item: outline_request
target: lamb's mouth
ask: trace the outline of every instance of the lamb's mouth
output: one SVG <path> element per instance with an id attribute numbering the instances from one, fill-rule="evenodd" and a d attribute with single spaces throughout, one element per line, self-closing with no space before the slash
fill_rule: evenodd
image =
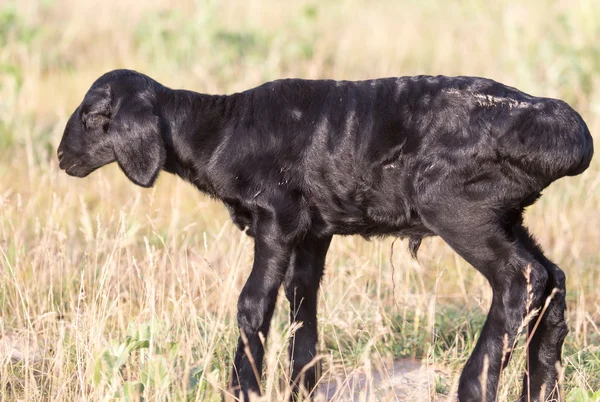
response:
<path id="1" fill-rule="evenodd" d="M 80 178 L 86 177 L 87 176 L 94 171 L 100 167 L 100 166 L 95 167 L 91 168 L 84 168 L 76 169 L 81 166 L 80 165 L 76 163 L 67 168 L 65 171 L 68 175 Z"/>

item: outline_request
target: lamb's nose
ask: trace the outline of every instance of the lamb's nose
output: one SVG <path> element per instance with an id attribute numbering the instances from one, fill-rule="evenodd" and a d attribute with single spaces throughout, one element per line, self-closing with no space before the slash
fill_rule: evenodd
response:
<path id="1" fill-rule="evenodd" d="M 59 161 L 59 164 L 61 160 L 63 155 L 64 155 L 64 151 L 62 150 L 58 150 L 57 152 L 57 156 Z"/>

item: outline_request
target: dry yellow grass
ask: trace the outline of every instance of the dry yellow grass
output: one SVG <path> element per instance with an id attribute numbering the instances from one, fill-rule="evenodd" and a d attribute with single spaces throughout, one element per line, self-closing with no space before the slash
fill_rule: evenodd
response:
<path id="1" fill-rule="evenodd" d="M 439 1 L 301 1 L 284 3 L 273 0 L 237 1 L 110 1 L 24 0 L 0 3 L 0 400 L 135 400 L 140 393 L 147 400 L 218 400 L 226 382 L 237 335 L 235 316 L 236 299 L 250 268 L 253 244 L 230 223 L 225 209 L 184 183 L 164 174 L 152 191 L 134 187 L 113 165 L 79 181 L 58 170 L 54 152 L 67 118 L 94 79 L 107 70 L 125 67 L 145 72 L 166 85 L 213 93 L 238 91 L 281 77 L 354 79 L 418 74 L 475 75 L 490 77 L 533 94 L 564 98 L 581 112 L 598 141 L 600 128 L 600 51 L 598 47 L 600 6 L 595 0 L 510 2 L 462 1 L 451 3 Z M 490 294 L 485 280 L 437 239 L 425 240 L 418 263 L 410 258 L 403 242 L 396 242 L 391 256 L 392 239 L 372 242 L 352 237 L 335 239 L 329 254 L 320 305 L 320 347 L 325 378 L 344 378 L 356 370 L 371 384 L 400 356 L 417 357 L 432 372 L 413 400 L 446 400 L 453 394 L 461 365 L 466 361 L 489 304 Z M 567 272 L 570 332 L 564 354 L 566 392 L 573 401 L 593 400 L 600 384 L 600 250 L 600 165 L 597 157 L 585 175 L 556 182 L 528 213 L 528 223 L 551 258 Z M 266 400 L 280 401 L 286 394 L 287 307 L 280 297 L 267 352 L 264 388 Z M 504 374 L 499 400 L 513 400 L 521 383 L 522 347 L 518 346 L 510 369 Z M 377 393 L 347 388 L 332 399 L 394 400 L 393 388 L 380 386 Z"/>

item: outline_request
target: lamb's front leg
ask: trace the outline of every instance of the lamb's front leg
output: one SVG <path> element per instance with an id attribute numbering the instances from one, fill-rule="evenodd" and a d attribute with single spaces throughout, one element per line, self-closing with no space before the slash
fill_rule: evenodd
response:
<path id="1" fill-rule="evenodd" d="M 260 382 L 264 352 L 263 341 L 266 340 L 278 293 L 288 267 L 293 246 L 285 241 L 286 237 L 282 232 L 274 217 L 265 213 L 256 223 L 254 264 L 250 275 L 241 293 L 238 303 L 238 322 L 240 334 L 231 380 L 231 391 L 236 398 L 243 396 L 244 400 L 248 402 L 250 393 L 260 394 Z"/>

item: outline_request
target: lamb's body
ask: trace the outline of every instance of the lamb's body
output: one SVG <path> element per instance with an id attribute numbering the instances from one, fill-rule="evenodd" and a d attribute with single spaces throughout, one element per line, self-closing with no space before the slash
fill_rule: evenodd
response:
<path id="1" fill-rule="evenodd" d="M 521 209 L 537 198 L 541 190 L 552 181 L 569 174 L 577 174 L 587 167 L 591 156 L 587 128 L 577 113 L 561 100 L 534 97 L 491 80 L 481 78 L 420 76 L 360 81 L 316 81 L 292 79 L 274 81 L 244 92 L 226 97 L 206 98 L 203 102 L 214 103 L 223 115 L 219 146 L 210 157 L 210 169 L 214 176 L 204 174 L 202 165 L 190 175 L 190 180 L 227 203 L 239 227 L 251 227 L 254 210 L 269 193 L 275 191 L 288 198 L 297 214 L 291 224 L 301 237 L 309 230 L 325 235 L 342 234 L 411 236 L 416 243 L 420 237 L 434 234 L 421 220 L 417 198 L 437 183 L 449 182 L 461 188 L 472 202 L 484 201 L 491 195 L 505 209 Z M 190 136 L 190 147 L 198 139 Z M 181 134 L 196 132 L 183 128 Z M 554 164 L 548 168 L 548 159 L 554 159 Z"/>
<path id="2" fill-rule="evenodd" d="M 529 375 L 524 382 L 523 400 L 536 401 L 558 396 L 558 363 L 567 326 L 564 319 L 565 279 L 563 272 L 546 258 L 521 221 L 524 207 L 534 202 L 546 186 L 563 176 L 580 174 L 589 165 L 593 152 L 592 139 L 585 123 L 573 109 L 559 100 L 533 97 L 491 80 L 468 77 L 407 77 L 355 82 L 280 80 L 231 96 L 214 96 L 166 88 L 143 74 L 118 69 L 98 79 L 70 119 L 58 152 L 61 167 L 72 175 L 82 177 L 101 166 L 115 161 L 135 184 L 151 187 L 161 169 L 177 174 L 227 205 L 236 224 L 255 238 L 254 267 L 238 301 L 238 321 L 242 334 L 235 359 L 231 385 L 235 395 L 258 392 L 263 356 L 263 338 L 268 332 L 278 290 L 283 285 L 292 310 L 291 321 L 302 323 L 290 344 L 292 385 L 297 392 L 301 383 L 310 392 L 317 378 L 311 361 L 316 355 L 318 289 L 332 235 L 344 234 L 408 236 L 414 254 L 423 236 L 438 235 L 488 279 L 493 289 L 492 305 L 480 338 L 460 378 L 459 399 L 463 401 L 494 400 L 500 375 L 524 316 L 551 299 L 537 325 L 530 324 Z"/>

